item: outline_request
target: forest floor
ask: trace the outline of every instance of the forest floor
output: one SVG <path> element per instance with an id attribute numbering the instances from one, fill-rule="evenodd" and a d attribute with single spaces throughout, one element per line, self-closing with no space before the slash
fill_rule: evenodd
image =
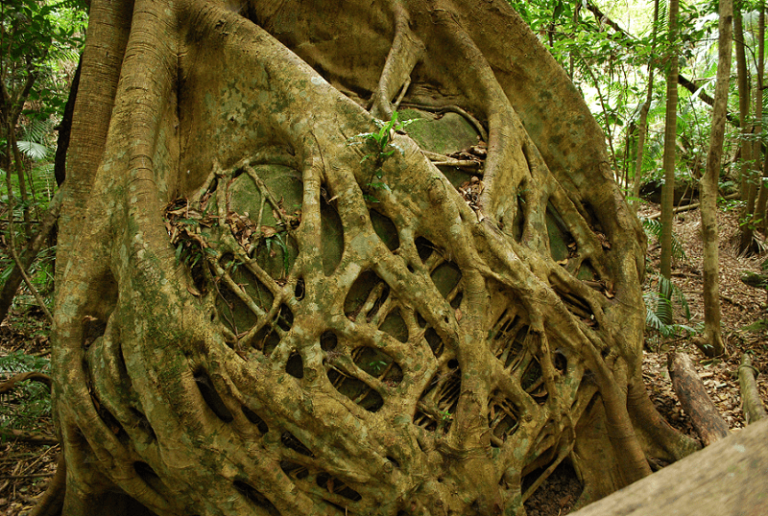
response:
<path id="1" fill-rule="evenodd" d="M 737 372 L 742 353 L 751 353 L 754 369 L 765 373 L 756 379 L 762 400 L 768 405 L 768 330 L 750 331 L 744 327 L 768 317 L 767 292 L 748 287 L 738 279 L 746 271 L 760 272 L 760 262 L 766 257 L 745 258 L 737 256 L 732 241 L 738 229 L 738 217 L 736 211 L 720 211 L 718 215 L 720 230 L 720 280 L 723 331 L 729 355 L 715 359 L 706 359 L 686 335 L 664 339 L 649 332 L 646 337 L 644 357 L 644 375 L 649 395 L 661 413 L 672 425 L 695 438 L 696 433 L 688 417 L 683 411 L 672 388 L 666 365 L 669 352 L 684 351 L 691 356 L 710 396 L 733 431 L 744 426 Z M 59 445 L 41 444 L 0 436 L 0 516 L 14 516 L 26 514 L 46 487 L 56 468 Z M 14 312 L 0 326 L 0 382 L 19 372 L 46 367 L 48 354 L 48 327 L 36 309 L 30 309 L 24 313 Z M 700 224 L 699 210 L 678 214 L 673 231 L 686 256 L 675 261 L 672 281 L 684 295 L 691 313 L 691 321 L 685 321 L 680 305 L 676 307 L 676 322 L 693 327 L 703 319 Z M 0 396 L 0 431 L 21 430 L 26 435 L 49 439 L 54 434 L 49 401 L 31 389 L 18 389 Z M 580 486 L 571 467 L 563 464 L 526 503 L 528 516 L 562 516 L 570 512 L 580 493 Z M 648 292 L 656 289 L 659 247 L 651 240 L 648 253 L 649 274 L 645 285 Z M 648 217 L 659 211 L 657 206 L 647 205 L 641 209 L 641 215 Z"/>

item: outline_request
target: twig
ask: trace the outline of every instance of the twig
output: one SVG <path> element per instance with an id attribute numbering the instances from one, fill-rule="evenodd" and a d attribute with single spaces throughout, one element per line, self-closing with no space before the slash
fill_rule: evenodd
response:
<path id="1" fill-rule="evenodd" d="M 445 155 L 428 151 L 422 150 L 422 154 L 426 157 L 431 160 L 433 165 L 438 166 L 472 167 L 480 167 L 481 163 L 479 161 L 467 160 L 458 160 Z"/>
<path id="2" fill-rule="evenodd" d="M 24 475 L 10 475 L 0 476 L 0 480 L 11 480 L 28 479 L 32 478 L 51 477 L 55 475 L 55 472 L 51 472 L 47 473 L 43 473 Z"/>

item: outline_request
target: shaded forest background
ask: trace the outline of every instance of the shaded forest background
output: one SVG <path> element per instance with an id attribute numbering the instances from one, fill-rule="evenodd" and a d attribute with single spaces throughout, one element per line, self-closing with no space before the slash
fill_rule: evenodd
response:
<path id="1" fill-rule="evenodd" d="M 747 354 L 756 373 L 768 370 L 768 268 L 766 234 L 766 206 L 768 199 L 768 128 L 764 96 L 765 43 L 765 1 L 744 1 L 734 3 L 733 64 L 728 92 L 728 113 L 717 189 L 721 330 L 726 352 L 720 354 L 704 337 L 703 260 L 699 187 L 706 170 L 712 127 L 718 56 L 718 3 L 710 1 L 680 1 L 675 31 L 669 20 L 677 0 L 621 1 L 509 0 L 565 69 L 604 130 L 614 176 L 640 218 L 647 235 L 645 378 L 655 404 L 673 425 L 696 437 L 696 431 L 673 391 L 667 367 L 667 354 L 687 350 L 714 403 L 731 430 L 746 424 L 738 380 L 739 366 Z M 53 474 L 58 447 L 54 436 L 47 374 L 56 249 L 57 190 L 64 176 L 61 151 L 67 138 L 67 101 L 74 83 L 87 20 L 87 6 L 75 0 L 6 0 L 0 4 L 0 238 L 0 514 L 17 515 L 27 511 Z M 529 514 L 564 514 L 578 497 L 578 483 L 565 471 L 549 480 L 551 487 L 527 502 Z M 665 178 L 664 155 L 673 151 L 674 181 Z M 757 386 L 760 397 L 768 401 L 768 382 L 758 375 Z M 671 112 L 667 85 L 671 79 L 678 96 Z M 671 119 L 676 137 L 665 144 L 665 126 Z M 672 207 L 661 208 L 663 186 L 667 185 Z M 24 381 L 2 384 L 22 373 L 31 373 Z M 671 223 L 663 224 L 662 210 L 675 215 Z M 672 269 L 665 273 L 663 263 L 668 252 Z"/>

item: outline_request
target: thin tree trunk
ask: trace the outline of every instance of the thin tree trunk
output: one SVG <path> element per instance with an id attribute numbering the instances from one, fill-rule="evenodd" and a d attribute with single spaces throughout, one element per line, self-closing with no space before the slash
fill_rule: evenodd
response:
<path id="1" fill-rule="evenodd" d="M 679 0 L 669 0 L 668 43 L 667 61 L 668 59 L 666 114 L 663 163 L 665 182 L 662 191 L 661 221 L 662 225 L 661 252 L 661 274 L 668 279 L 671 277 L 673 205 L 675 179 L 677 106 L 678 94 L 677 90 L 678 60 L 676 43 L 677 37 L 677 20 L 679 8 Z"/>
<path id="2" fill-rule="evenodd" d="M 633 185 L 631 206 L 637 207 L 638 203 L 635 199 L 639 199 L 642 180 L 642 167 L 644 156 L 644 148 L 647 131 L 647 119 L 652 100 L 654 77 L 653 59 L 649 59 L 648 70 L 649 76 L 645 102 L 641 109 L 639 124 L 634 182 Z M 654 11 L 651 55 L 655 54 L 659 7 L 659 0 L 654 0 Z"/>
<path id="3" fill-rule="evenodd" d="M 761 160 L 761 146 L 758 142 L 753 147 L 753 153 L 754 165 L 750 168 L 747 189 L 746 204 L 743 215 L 747 222 L 741 225 L 741 235 L 739 248 L 741 252 L 751 254 L 757 251 L 754 245 L 754 232 L 756 228 L 756 216 L 760 216 L 756 209 L 756 203 L 760 185 L 758 164 Z M 763 88 L 764 76 L 764 49 L 765 27 L 765 2 L 761 0 L 759 20 L 757 83 L 755 96 L 754 111 L 755 124 L 754 133 L 758 135 L 762 133 Z"/>
<path id="4" fill-rule="evenodd" d="M 746 61 L 742 10 L 742 1 L 736 1 L 734 15 L 734 43 L 736 54 L 738 81 L 739 109 L 739 118 L 741 137 L 739 143 L 741 156 L 740 173 L 741 199 L 746 199 L 748 194 L 748 178 L 750 167 L 749 163 L 752 158 L 752 146 L 748 141 L 751 130 L 747 121 L 749 115 L 750 101 L 750 82 L 749 71 Z"/>
<path id="5" fill-rule="evenodd" d="M 703 291 L 705 319 L 704 344 L 700 347 L 707 356 L 719 356 L 726 351 L 720 328 L 721 317 L 719 287 L 719 254 L 718 245 L 719 239 L 716 215 L 717 211 L 717 204 L 718 181 L 720 173 L 731 64 L 732 46 L 732 0 L 720 0 L 719 43 L 719 54 L 716 87 L 711 136 L 705 173 L 701 180 L 701 204 L 703 255 L 703 270 L 704 282 Z"/>

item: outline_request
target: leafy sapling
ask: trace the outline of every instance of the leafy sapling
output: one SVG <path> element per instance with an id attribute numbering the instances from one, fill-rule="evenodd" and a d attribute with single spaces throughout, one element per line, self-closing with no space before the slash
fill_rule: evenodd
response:
<path id="1" fill-rule="evenodd" d="M 360 162 L 361 164 L 373 159 L 373 170 L 369 180 L 365 185 L 368 190 L 380 190 L 391 191 L 389 187 L 384 180 L 383 167 L 384 161 L 398 151 L 404 155 L 404 150 L 392 142 L 395 132 L 403 132 L 406 127 L 418 119 L 400 121 L 398 112 L 394 111 L 390 120 L 386 122 L 376 119 L 375 123 L 379 127 L 378 131 L 367 133 L 361 133 L 350 138 L 349 145 L 367 145 L 371 151 L 364 156 Z M 372 203 L 379 203 L 378 199 L 372 195 L 364 194 L 365 200 Z"/>

